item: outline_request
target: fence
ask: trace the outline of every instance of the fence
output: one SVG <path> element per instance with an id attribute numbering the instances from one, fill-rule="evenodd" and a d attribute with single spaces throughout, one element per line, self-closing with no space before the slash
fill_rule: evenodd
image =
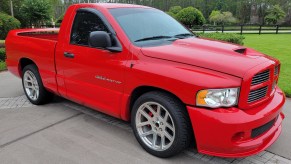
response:
<path id="1" fill-rule="evenodd" d="M 230 33 L 249 34 L 273 34 L 290 33 L 291 35 L 291 26 L 283 26 L 277 25 L 273 26 L 261 25 L 243 25 L 231 26 L 227 26 L 221 25 L 223 26 L 202 25 L 204 26 L 194 26 L 190 29 L 195 32 L 204 32 L 202 33 L 209 32 L 220 32 L 224 33 L 225 32 Z"/>
<path id="2" fill-rule="evenodd" d="M 202 32 L 202 33 L 213 32 L 231 33 L 246 34 L 291 34 L 291 26 L 283 26 L 277 25 L 273 26 L 253 25 L 248 25 L 228 26 L 214 26 L 204 25 L 202 26 L 192 26 L 191 29 L 192 31 L 197 33 Z M 58 27 L 60 26 L 54 25 L 41 25 L 41 28 L 53 28 Z"/>

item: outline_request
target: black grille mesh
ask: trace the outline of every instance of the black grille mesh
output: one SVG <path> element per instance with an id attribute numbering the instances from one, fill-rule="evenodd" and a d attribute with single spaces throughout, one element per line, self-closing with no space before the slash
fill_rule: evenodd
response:
<path id="1" fill-rule="evenodd" d="M 269 80 L 270 76 L 270 70 L 265 70 L 267 71 L 264 71 L 255 75 L 252 80 L 251 86 L 252 85 L 256 85 L 264 82 Z"/>
<path id="2" fill-rule="evenodd" d="M 271 121 L 259 127 L 252 130 L 251 135 L 252 138 L 255 138 L 261 135 L 270 129 L 274 124 L 277 118 L 276 118 Z"/>
<path id="3" fill-rule="evenodd" d="M 258 100 L 265 97 L 267 93 L 268 87 L 269 86 L 264 86 L 266 87 L 263 87 L 259 89 L 250 91 L 248 98 L 248 103 L 250 103 Z"/>

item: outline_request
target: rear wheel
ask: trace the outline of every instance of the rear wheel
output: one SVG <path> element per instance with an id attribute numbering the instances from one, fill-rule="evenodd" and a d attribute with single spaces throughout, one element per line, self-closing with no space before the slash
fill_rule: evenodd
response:
<path id="1" fill-rule="evenodd" d="M 44 87 L 40 76 L 37 67 L 34 65 L 28 65 L 23 68 L 22 82 L 24 91 L 27 97 L 32 104 L 39 105 L 46 103 L 52 100 L 53 96 L 53 94 L 47 91 Z"/>
<path id="2" fill-rule="evenodd" d="M 150 153 L 156 156 L 161 157 L 169 157 L 177 154 L 189 146 L 191 141 L 191 126 L 189 118 L 185 108 L 183 104 L 174 97 L 166 93 L 154 91 L 155 92 L 149 92 L 143 95 L 135 102 L 132 113 L 131 118 L 131 122 L 134 133 L 138 141 L 145 150 Z"/>

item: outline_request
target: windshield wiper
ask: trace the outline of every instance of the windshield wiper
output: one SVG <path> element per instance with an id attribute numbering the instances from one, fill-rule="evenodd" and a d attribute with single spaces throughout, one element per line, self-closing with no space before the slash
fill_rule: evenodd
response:
<path id="1" fill-rule="evenodd" d="M 153 37 L 148 37 L 136 40 L 133 42 L 137 42 L 151 40 L 155 40 L 169 38 L 173 38 L 170 36 L 151 36 Z"/>
<path id="2" fill-rule="evenodd" d="M 193 34 L 189 33 L 181 33 L 183 34 L 178 34 L 173 37 L 181 39 L 194 36 Z"/>

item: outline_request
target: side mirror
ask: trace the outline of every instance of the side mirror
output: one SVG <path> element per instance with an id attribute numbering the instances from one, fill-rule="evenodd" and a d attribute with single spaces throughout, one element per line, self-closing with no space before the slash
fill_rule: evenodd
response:
<path id="1" fill-rule="evenodd" d="M 96 48 L 102 48 L 106 49 L 107 47 L 111 47 L 112 45 L 111 39 L 110 36 L 107 32 L 103 31 L 94 31 L 90 33 L 89 38 L 89 46 Z"/>

